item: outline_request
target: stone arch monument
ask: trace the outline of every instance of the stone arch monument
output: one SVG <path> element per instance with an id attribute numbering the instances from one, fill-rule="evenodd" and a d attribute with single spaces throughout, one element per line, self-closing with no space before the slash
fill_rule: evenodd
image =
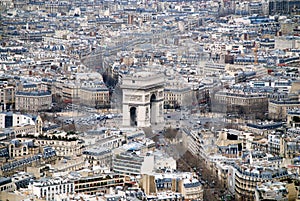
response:
<path id="1" fill-rule="evenodd" d="M 121 90 L 122 88 L 123 96 L 122 108 L 123 114 L 123 126 L 144 127 L 148 127 L 155 124 L 164 122 L 163 112 L 164 104 L 164 78 L 163 74 L 154 73 L 148 72 L 139 72 L 132 75 L 124 76 L 122 79 Z"/>

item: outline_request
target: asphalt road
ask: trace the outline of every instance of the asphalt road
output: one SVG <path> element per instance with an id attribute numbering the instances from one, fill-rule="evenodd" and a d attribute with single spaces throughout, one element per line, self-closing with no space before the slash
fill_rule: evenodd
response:
<path id="1" fill-rule="evenodd" d="M 197 114 L 190 114 L 189 112 L 183 111 L 175 111 L 173 112 L 169 112 L 164 115 L 165 122 L 164 122 L 166 126 L 176 127 L 183 128 L 181 127 L 191 128 L 195 128 L 209 124 L 209 126 L 213 129 L 224 125 L 225 121 L 225 119 L 222 115 L 216 114 L 201 114 L 203 115 Z"/>

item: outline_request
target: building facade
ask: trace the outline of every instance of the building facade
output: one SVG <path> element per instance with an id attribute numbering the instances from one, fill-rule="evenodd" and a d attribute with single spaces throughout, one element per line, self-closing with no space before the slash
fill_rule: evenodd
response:
<path id="1" fill-rule="evenodd" d="M 170 83 L 166 85 L 164 89 L 164 107 L 167 109 L 174 109 L 182 107 L 182 106 L 190 104 L 190 100 L 192 99 L 193 92 L 190 87 L 182 84 L 176 83 Z"/>
<path id="2" fill-rule="evenodd" d="M 3 83 L 5 84 L 0 84 L 0 101 L 1 109 L 5 110 L 9 109 L 13 109 L 13 108 L 15 101 L 15 86 L 7 84 Z"/>
<path id="3" fill-rule="evenodd" d="M 103 86 L 101 87 L 99 87 L 81 88 L 80 93 L 80 100 L 82 104 L 92 107 L 101 108 L 105 108 L 109 107 L 110 101 L 109 91 L 107 87 Z"/>
<path id="4" fill-rule="evenodd" d="M 33 194 L 34 195 L 39 199 L 43 199 L 47 201 L 54 201 L 57 194 L 70 194 L 75 192 L 74 189 L 74 183 L 70 180 L 66 178 L 67 179 L 59 178 L 42 178 L 42 179 L 35 181 L 31 184 L 29 185 L 29 189 L 31 189 Z"/>
<path id="5" fill-rule="evenodd" d="M 244 165 L 234 164 L 235 170 L 236 168 L 235 177 L 235 196 L 237 200 L 241 200 L 254 201 L 255 199 L 255 193 L 256 187 L 259 183 L 273 181 L 282 181 L 286 180 L 290 177 L 286 169 L 269 168 L 265 167 L 257 167 L 249 165 Z"/>
<path id="6" fill-rule="evenodd" d="M 90 175 L 83 176 L 81 177 L 73 180 L 74 184 L 74 189 L 76 193 L 83 193 L 91 195 L 93 195 L 101 193 L 106 193 L 108 188 L 119 186 L 123 186 L 125 184 L 125 180 L 126 180 L 124 175 L 114 174 L 93 174 L 93 173 Z"/>
<path id="7" fill-rule="evenodd" d="M 137 176 L 146 172 L 152 172 L 154 169 L 154 156 L 140 156 L 134 153 L 128 152 L 123 152 L 119 154 L 118 154 L 113 157 L 113 171 L 118 174 L 122 174 L 132 176 Z"/>
<path id="8" fill-rule="evenodd" d="M 266 114 L 268 106 L 268 99 L 266 95 L 257 93 L 253 93 L 238 91 L 231 90 L 229 91 L 220 91 L 215 94 L 214 99 L 212 102 L 212 110 L 214 111 L 230 113 L 241 115 L 246 115 L 246 113 L 248 117 L 252 116 L 253 117 L 262 117 Z"/>
<path id="9" fill-rule="evenodd" d="M 274 101 L 270 101 L 268 107 L 269 118 L 273 119 L 274 120 L 286 120 L 287 118 L 288 111 L 291 110 L 300 109 L 300 102 L 298 101 L 278 101 L 272 100 Z"/>
<path id="10" fill-rule="evenodd" d="M 52 97 L 51 92 L 47 91 L 24 92 L 23 92 L 19 91 L 20 92 L 16 92 L 16 98 L 15 109 L 19 111 L 23 111 L 34 112 L 49 110 L 51 107 L 52 101 Z"/>
<path id="11" fill-rule="evenodd" d="M 147 174 L 143 174 L 141 180 L 141 187 L 144 191 L 147 196 L 154 195 L 159 195 L 159 194 L 164 192 L 175 193 L 179 193 L 186 200 L 193 200 L 202 201 L 203 199 L 203 188 L 198 179 L 192 178 L 192 175 L 187 173 L 182 173 L 178 172 L 180 173 L 167 173 Z"/>

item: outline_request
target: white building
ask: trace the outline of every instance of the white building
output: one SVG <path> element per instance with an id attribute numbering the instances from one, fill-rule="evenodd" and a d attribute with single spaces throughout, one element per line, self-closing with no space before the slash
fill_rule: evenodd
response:
<path id="1" fill-rule="evenodd" d="M 123 152 L 114 156 L 113 161 L 113 170 L 115 173 L 127 175 L 132 176 L 137 176 L 139 175 L 153 172 L 154 168 L 154 156 L 152 155 L 141 156 L 138 155 L 134 152 L 130 152 L 126 151 L 128 152 Z"/>
<path id="2" fill-rule="evenodd" d="M 59 194 L 60 195 L 69 194 L 74 193 L 74 184 L 69 179 L 57 178 L 43 178 L 30 184 L 28 188 L 33 191 L 32 192 L 34 196 L 35 195 L 38 199 L 44 199 L 47 201 L 53 201 L 55 200 L 55 196 Z"/>
<path id="3" fill-rule="evenodd" d="M 155 155 L 155 168 L 158 169 L 165 169 L 176 170 L 177 164 L 176 165 L 176 160 L 174 158 L 161 155 L 162 156 Z"/>
<path id="4" fill-rule="evenodd" d="M 15 126 L 30 125 L 35 125 L 35 119 L 31 116 L 24 115 L 20 114 L 6 113 L 0 113 L 0 128 L 6 128 Z"/>
<path id="5" fill-rule="evenodd" d="M 257 185 L 255 192 L 255 200 L 258 201 L 265 200 L 269 200 L 284 201 L 289 200 L 288 197 L 288 190 L 286 186 L 286 183 L 280 182 L 267 182 L 265 183 L 264 183 Z"/>
<path id="6" fill-rule="evenodd" d="M 282 36 L 280 37 L 276 37 L 275 40 L 275 49 L 282 49 L 280 50 L 287 49 L 298 49 L 300 46 L 300 37 L 294 36 Z"/>
<path id="7" fill-rule="evenodd" d="M 32 133 L 30 134 L 42 133 L 43 122 L 40 116 L 32 116 L 28 115 L 9 113 L 11 112 L 7 113 L 0 113 L 0 129 L 12 129 L 12 134 L 19 135 L 17 134 Z"/>

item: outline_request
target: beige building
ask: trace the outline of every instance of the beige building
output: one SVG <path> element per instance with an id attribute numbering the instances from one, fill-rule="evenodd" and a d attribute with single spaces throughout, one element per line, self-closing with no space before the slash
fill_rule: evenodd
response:
<path id="1" fill-rule="evenodd" d="M 1 162 L 0 165 L 0 176 L 10 176 L 17 172 L 23 171 L 27 171 L 28 173 L 32 168 L 30 167 L 38 168 L 46 164 L 50 164 L 54 162 L 57 159 L 55 151 L 50 147 L 41 147 L 34 144 L 29 141 L 20 143 L 18 139 L 13 144 L 15 145 L 7 147 L 12 149 L 13 150 L 9 152 L 12 154 L 8 161 Z"/>
<path id="2" fill-rule="evenodd" d="M 255 117 L 264 116 L 267 111 L 268 105 L 268 99 L 266 95 L 262 94 L 248 92 L 244 92 L 239 90 L 226 90 L 224 91 L 220 91 L 216 93 L 212 102 L 212 111 L 231 113 L 242 115 L 245 115 Z"/>
<path id="3" fill-rule="evenodd" d="M 80 89 L 80 85 L 74 82 L 73 82 L 66 80 L 59 80 L 54 83 L 53 92 L 51 93 L 61 96 L 63 101 L 68 102 L 78 102 L 79 98 Z"/>
<path id="4" fill-rule="evenodd" d="M 24 135 L 23 134 L 22 139 L 34 139 L 35 144 L 42 147 L 52 147 L 55 151 L 57 156 L 61 157 L 66 156 L 70 156 L 70 157 L 78 155 L 81 155 L 84 147 L 83 140 L 78 139 L 78 135 L 69 134 L 65 132 L 53 131 L 52 133 L 48 132 L 41 135 Z"/>
<path id="5" fill-rule="evenodd" d="M 298 36 L 282 36 L 278 37 L 275 37 L 275 49 L 282 49 L 280 50 L 287 49 L 298 49 L 300 46 L 300 37 Z"/>
<path id="6" fill-rule="evenodd" d="M 269 118 L 276 120 L 286 120 L 287 118 L 288 111 L 291 110 L 299 109 L 300 107 L 300 102 L 298 101 L 270 101 L 268 107 Z"/>
<path id="7" fill-rule="evenodd" d="M 20 139 L 15 139 L 11 140 L 9 144 L 7 145 L 8 151 L 8 157 L 11 158 L 22 158 L 26 156 L 33 155 L 40 153 L 41 151 L 40 147 L 35 145 L 33 140 L 29 139 L 25 139 L 19 138 Z"/>
<path id="8" fill-rule="evenodd" d="M 287 22 L 281 22 L 280 25 L 281 29 L 281 33 L 284 35 L 290 35 L 296 27 L 296 24 L 290 21 L 285 21 Z"/>
<path id="9" fill-rule="evenodd" d="M 143 174 L 140 183 L 142 188 L 147 196 L 155 196 L 162 192 L 172 192 L 181 194 L 185 199 L 186 200 L 199 200 L 199 201 L 203 200 L 203 188 L 201 184 L 197 179 L 193 178 L 193 177 L 192 173 L 176 173 L 170 174 L 158 173 L 153 175 L 147 174 Z"/>
<path id="10" fill-rule="evenodd" d="M 169 82 L 171 83 L 167 83 L 164 89 L 164 104 L 165 108 L 170 109 L 168 108 L 172 109 L 186 105 L 191 103 L 193 92 L 190 87 L 186 85 L 179 82 Z"/>
<path id="11" fill-rule="evenodd" d="M 282 169 L 265 167 L 261 166 L 262 167 L 246 164 L 241 164 L 236 163 L 234 166 L 236 170 L 235 175 L 235 196 L 236 200 L 243 200 L 254 201 L 255 199 L 254 195 L 255 195 L 256 186 L 261 183 L 263 182 L 276 181 L 284 181 L 288 179 L 289 175 L 286 169 Z"/>
<path id="12" fill-rule="evenodd" d="M 105 107 L 109 106 L 110 102 L 109 90 L 108 89 L 103 82 L 95 81 L 89 81 L 88 78 L 90 77 L 80 77 L 78 74 L 78 80 L 73 81 L 71 80 L 60 80 L 55 82 L 55 87 L 53 87 L 53 94 L 59 95 L 61 96 L 63 101 L 68 102 L 77 103 L 81 103 L 81 104 L 93 107 Z M 95 79 L 95 77 L 91 77 L 91 79 Z M 100 81 L 103 77 L 99 77 Z"/>
<path id="13" fill-rule="evenodd" d="M 12 8 L 13 6 L 13 1 L 11 0 L 2 0 L 0 3 L 0 7 L 1 9 Z"/>
<path id="14" fill-rule="evenodd" d="M 24 194 L 20 195 L 13 192 L 8 192 L 0 191 L 0 200 L 30 200 L 30 199 L 32 196 L 28 193 L 29 194 Z M 34 201 L 44 201 L 43 199 L 39 199 L 35 198 Z"/>
<path id="15" fill-rule="evenodd" d="M 281 136 L 280 141 L 280 155 L 284 157 L 285 158 L 293 158 L 299 156 L 300 156 L 300 140 L 298 135 L 298 137 L 294 136 L 289 136 L 282 138 Z"/>
<path id="16" fill-rule="evenodd" d="M 290 184 L 283 182 L 266 182 L 258 185 L 255 191 L 255 201 L 273 200 L 280 201 L 296 201 L 297 196 L 298 198 L 298 193 L 295 187 L 294 183 Z"/>
<path id="17" fill-rule="evenodd" d="M 15 109 L 19 111 L 23 111 L 34 112 L 43 111 L 47 110 L 51 108 L 52 101 L 52 97 L 51 92 L 47 91 L 24 92 L 19 91 L 20 92 L 16 92 L 16 98 Z"/>
<path id="18" fill-rule="evenodd" d="M 81 88 L 80 93 L 80 99 L 82 104 L 93 107 L 100 108 L 104 108 L 109 106 L 110 102 L 110 100 L 109 91 L 107 87 L 103 85 L 103 86 L 99 87 L 101 86 L 90 87 L 88 89 L 87 87 L 83 88 Z"/>
<path id="19" fill-rule="evenodd" d="M 20 141 L 18 140 L 11 140 L 13 141 L 9 144 L 8 148 L 9 152 L 9 157 L 12 158 L 20 157 L 25 156 L 29 154 L 29 150 L 28 143 L 20 143 Z"/>
<path id="20" fill-rule="evenodd" d="M 295 128 L 299 128 L 300 126 L 300 110 L 291 110 L 293 111 L 289 111 L 287 115 L 287 125 L 290 127 Z"/>
<path id="21" fill-rule="evenodd" d="M 51 171 L 52 173 L 71 172 L 79 170 L 81 170 L 87 167 L 85 158 L 80 156 L 79 157 L 75 156 L 68 158 L 68 160 L 64 159 L 58 160 L 55 165 L 52 166 L 53 169 L 55 169 Z"/>
<path id="22" fill-rule="evenodd" d="M 83 147 L 80 142 L 80 141 L 73 139 L 65 139 L 61 138 L 63 139 L 50 140 L 52 139 L 36 139 L 36 143 L 40 145 L 41 146 L 51 146 L 56 152 L 57 156 L 62 156 L 60 157 L 66 156 L 70 156 L 79 155 L 82 153 Z"/>
<path id="23" fill-rule="evenodd" d="M 84 155 L 86 160 L 92 165 L 99 165 L 103 167 L 111 167 L 112 165 L 112 153 L 111 149 L 106 148 L 102 147 L 98 147 L 100 148 L 91 148 L 83 151 L 83 155 Z"/>

